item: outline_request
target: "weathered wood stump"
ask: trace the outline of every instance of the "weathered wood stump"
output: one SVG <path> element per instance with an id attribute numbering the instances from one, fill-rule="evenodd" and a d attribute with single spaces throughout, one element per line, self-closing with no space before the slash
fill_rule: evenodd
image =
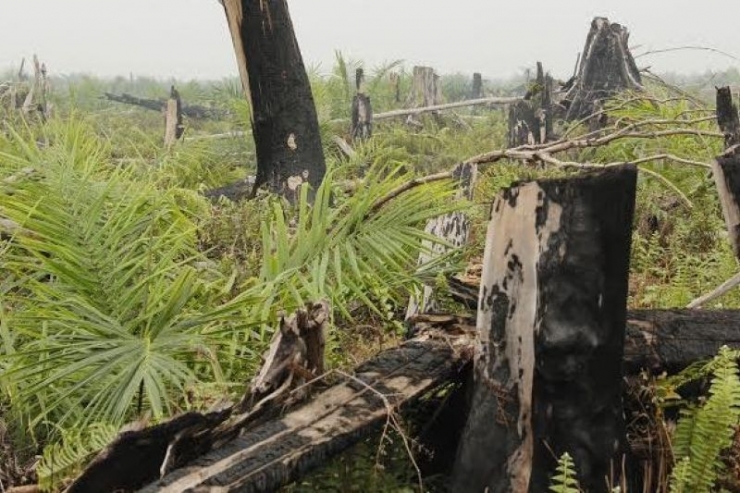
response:
<path id="1" fill-rule="evenodd" d="M 362 140 L 370 138 L 372 135 L 373 115 L 370 97 L 365 94 L 365 87 L 364 72 L 362 68 L 358 68 L 356 72 L 356 94 L 353 99 L 351 112 L 352 116 L 351 131 L 352 138 Z"/>
<path id="2" fill-rule="evenodd" d="M 171 85 L 170 93 L 170 97 L 167 103 L 165 114 L 165 129 L 164 144 L 167 149 L 171 149 L 174 144 L 181 138 L 184 132 L 184 126 L 182 120 L 182 104 L 179 92 Z"/>
<path id="3" fill-rule="evenodd" d="M 480 342 L 475 369 L 472 405 L 458 453 L 452 484 L 452 491 L 527 492 L 546 492 L 558 458 L 566 451 L 574 458 L 580 483 L 590 493 L 608 492 L 605 479 L 620 470 L 626 441 L 622 410 L 622 368 L 631 233 L 637 174 L 633 165 L 575 178 L 530 182 L 507 189 L 494 201 L 486 244 L 477 325 Z"/>
<path id="4" fill-rule="evenodd" d="M 509 109 L 509 124 L 508 147 L 512 148 L 527 144 L 538 144 L 553 140 L 553 107 L 552 103 L 553 81 L 552 77 L 543 71 L 542 64 L 537 62 L 537 76 L 535 82 L 529 89 L 523 100 L 511 105 Z"/>
<path id="5" fill-rule="evenodd" d="M 595 113 L 602 108 L 603 101 L 623 90 L 642 90 L 641 76 L 628 46 L 629 33 L 627 28 L 616 23 L 610 23 L 607 18 L 596 17 L 592 22 L 590 31 L 587 38 L 576 77 L 572 80 L 562 103 L 567 106 L 566 119 L 570 121 L 583 119 Z M 604 126 L 598 119 L 591 126 Z"/>
<path id="6" fill-rule="evenodd" d="M 473 75 L 472 85 L 470 97 L 469 99 L 478 99 L 482 98 L 483 91 L 482 76 L 481 74 L 476 72 Z"/>
<path id="7" fill-rule="evenodd" d="M 400 75 L 396 72 L 391 72 L 389 75 L 389 80 L 394 92 L 394 100 L 397 104 L 401 102 L 401 98 L 400 81 L 401 83 Z"/>
<path id="8" fill-rule="evenodd" d="M 431 67 L 415 66 L 413 70 L 411 91 L 408 98 L 407 103 L 407 107 L 414 107 L 435 106 L 443 103 L 443 99 L 439 77 Z"/>
<path id="9" fill-rule="evenodd" d="M 283 195 L 293 201 L 297 199 L 300 185 L 307 182 L 315 190 L 322 182 L 326 169 L 317 116 L 309 81 L 294 31 L 286 0 L 265 0 L 258 2 L 247 0 L 224 0 L 223 4 L 234 46 L 242 84 L 252 110 L 252 129 L 256 147 L 257 165 L 255 189 L 265 185 L 273 192 Z"/>

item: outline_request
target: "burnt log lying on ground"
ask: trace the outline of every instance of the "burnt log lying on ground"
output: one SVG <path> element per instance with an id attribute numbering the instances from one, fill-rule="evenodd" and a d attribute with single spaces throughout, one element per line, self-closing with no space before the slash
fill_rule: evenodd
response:
<path id="1" fill-rule="evenodd" d="M 169 101 L 165 99 L 150 99 L 137 97 L 124 93 L 120 95 L 106 92 L 103 94 L 107 100 L 124 104 L 142 107 L 150 110 L 162 112 L 166 110 Z M 183 105 L 181 108 L 181 114 L 189 118 L 200 119 L 217 119 L 225 117 L 228 114 L 222 109 L 196 105 Z"/>
<path id="2" fill-rule="evenodd" d="M 628 46 L 629 34 L 627 28 L 615 23 L 610 23 L 608 19 L 598 17 L 593 20 L 581 58 L 577 74 L 563 88 L 566 92 L 561 103 L 567 108 L 565 119 L 570 121 L 583 119 L 603 109 L 603 101 L 621 91 L 642 89 L 641 76 Z M 603 127 L 603 123 L 598 117 L 591 123 L 591 127 Z"/>
<path id="3" fill-rule="evenodd" d="M 666 372 L 673 374 L 698 361 L 705 360 L 715 356 L 720 348 L 725 345 L 740 349 L 740 310 L 708 310 L 673 309 L 669 310 L 628 310 L 627 315 L 623 369 L 624 375 L 633 375 L 645 370 L 655 374 Z M 452 298 L 473 310 L 477 309 L 480 279 L 475 276 L 456 276 L 449 279 L 450 294 Z"/>
<path id="4" fill-rule="evenodd" d="M 622 410 L 622 371 L 630 245 L 637 173 L 636 167 L 629 165 L 573 178 L 535 181 L 514 186 L 501 193 L 493 203 L 485 250 L 477 322 L 479 346 L 474 372 L 473 398 L 455 464 L 452 480 L 452 491 L 547 492 L 559 457 L 567 451 L 573 458 L 581 486 L 591 493 L 607 493 L 604 477 L 613 477 L 618 481 L 627 447 L 625 422 Z"/>
<path id="5" fill-rule="evenodd" d="M 251 395 L 261 391 L 263 407 L 239 414 L 239 406 L 204 414 L 189 413 L 144 430 L 125 432 L 95 459 L 69 489 L 70 493 L 110 491 L 182 491 L 188 488 L 219 486 L 222 491 L 271 491 L 295 479 L 310 469 L 321 465 L 328 456 L 338 453 L 376 431 L 389 414 L 465 373 L 471 357 L 472 337 L 458 318 L 448 316 L 425 324 L 419 321 L 420 334 L 399 347 L 387 350 L 357 368 L 352 375 L 336 374 L 340 382 L 327 389 L 323 380 L 296 389 L 281 401 L 265 395 L 265 382 L 273 391 L 279 384 L 275 378 L 281 365 L 267 364 L 252 386 Z M 269 354 L 275 356 L 282 351 L 292 362 L 295 352 L 283 350 L 294 346 L 291 335 L 287 333 L 282 350 L 277 343 Z M 297 394 L 311 390 L 317 392 L 309 402 L 300 407 L 295 403 Z M 280 417 L 287 405 L 288 411 Z"/>
<path id="6" fill-rule="evenodd" d="M 420 387 L 431 388 L 457 378 L 466 379 L 471 367 L 466 365 L 475 349 L 471 335 L 475 327 L 474 319 L 444 314 L 416 316 L 412 321 L 416 337 L 399 348 L 387 350 L 352 373 L 376 390 L 372 391 L 357 383 L 343 378 L 338 385 L 320 392 L 303 408 L 294 408 L 280 420 L 280 408 L 275 408 L 249 421 L 231 409 L 203 414 L 189 413 L 145 430 L 124 432 L 88 469 L 74 484 L 71 492 L 133 491 L 155 481 L 146 491 L 154 491 L 160 485 L 194 475 L 202 468 L 210 467 L 229 456 L 234 464 L 227 474 L 234 478 L 244 473 L 244 481 L 256 481 L 255 486 L 244 486 L 244 491 L 269 491 L 323 463 L 323 459 L 375 432 L 386 416 L 383 401 L 375 391 L 394 394 L 387 397 L 393 406 L 403 406 L 425 393 Z M 711 358 L 723 344 L 740 349 L 740 336 L 736 329 L 740 324 L 740 310 L 710 311 L 680 310 L 639 310 L 628 312 L 624 368 L 626 374 L 636 374 L 643 369 L 674 372 L 700 360 Z M 286 453 L 283 444 L 288 449 L 310 432 L 318 451 L 312 453 L 311 444 L 299 449 L 294 456 Z M 262 457 L 275 459 L 265 471 L 282 471 L 260 487 L 261 476 L 253 471 L 265 465 Z M 317 427 L 341 416 L 352 432 L 345 432 L 329 426 L 321 432 Z M 189 452 L 175 459 L 172 452 L 185 446 Z M 173 471 L 161 481 L 157 481 L 162 469 Z M 316 421 L 309 426 L 304 419 L 314 412 Z M 284 466 L 279 463 L 282 457 L 290 457 L 290 463 Z M 398 382 L 416 382 L 398 390 Z M 328 413 L 334 417 L 326 421 L 320 413 Z M 240 433 L 241 437 L 234 443 L 228 441 Z M 364 409 L 365 401 L 372 402 L 372 408 Z M 419 374 L 434 381 L 419 380 Z M 336 396 L 346 396 L 345 402 Z M 305 421 L 295 421 L 301 415 Z"/>

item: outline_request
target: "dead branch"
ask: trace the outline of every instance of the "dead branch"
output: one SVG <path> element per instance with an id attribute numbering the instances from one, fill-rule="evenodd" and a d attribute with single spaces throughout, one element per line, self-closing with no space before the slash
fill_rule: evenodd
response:
<path id="1" fill-rule="evenodd" d="M 388 112 L 375 114 L 373 117 L 374 121 L 404 116 L 413 116 L 425 113 L 470 106 L 483 105 L 505 105 L 515 103 L 523 99 L 519 97 L 491 97 L 437 105 L 414 108 L 394 110 Z"/>

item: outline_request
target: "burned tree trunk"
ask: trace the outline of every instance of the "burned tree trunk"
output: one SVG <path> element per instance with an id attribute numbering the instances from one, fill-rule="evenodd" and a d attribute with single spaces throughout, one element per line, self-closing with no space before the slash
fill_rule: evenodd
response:
<path id="1" fill-rule="evenodd" d="M 471 92 L 470 99 L 478 99 L 482 98 L 482 75 L 479 73 L 474 73 L 473 76 L 472 87 Z"/>
<path id="2" fill-rule="evenodd" d="M 372 127 L 373 117 L 372 108 L 369 96 L 365 95 L 364 78 L 364 69 L 358 68 L 356 72 L 356 94 L 352 103 L 352 127 L 351 132 L 352 138 L 362 140 L 372 137 Z"/>
<path id="3" fill-rule="evenodd" d="M 315 189 L 321 184 L 326 169 L 317 116 L 309 81 L 295 35 L 286 0 L 224 0 L 223 3 L 236 54 L 242 84 L 252 109 L 252 122 L 257 158 L 257 171 L 255 189 L 265 185 L 274 192 L 295 200 L 300 184 L 307 182 Z"/>
<path id="4" fill-rule="evenodd" d="M 718 124 L 725 136 L 725 144 L 728 151 L 716 158 L 712 166 L 715 183 L 717 188 L 724 217 L 735 255 L 740 260 L 740 146 L 740 121 L 737 108 L 733 103 L 729 87 L 717 88 L 717 116 Z"/>
<path id="5" fill-rule="evenodd" d="M 400 75 L 396 72 L 391 72 L 389 75 L 389 79 L 392 87 L 394 91 L 394 100 L 397 104 L 401 102 L 400 87 Z"/>
<path id="6" fill-rule="evenodd" d="M 435 106 L 443 103 L 443 101 L 439 76 L 435 73 L 433 68 L 429 67 L 415 66 L 413 70 L 412 88 L 407 101 L 407 106 L 412 107 Z"/>
<path id="7" fill-rule="evenodd" d="M 161 111 L 166 110 L 167 101 L 162 99 L 153 99 L 141 98 L 125 93 L 119 95 L 105 92 L 104 97 L 106 100 L 140 107 L 154 111 Z M 182 115 L 190 118 L 201 119 L 205 119 L 209 118 L 216 119 L 224 117 L 228 113 L 220 109 L 197 105 L 182 105 L 181 108 Z"/>
<path id="8" fill-rule="evenodd" d="M 629 33 L 627 28 L 615 23 L 610 23 L 608 19 L 598 17 L 593 20 L 580 61 L 578 72 L 564 98 L 563 104 L 567 106 L 566 119 L 570 121 L 583 119 L 593 114 L 602 108 L 603 101 L 621 91 L 630 89 L 637 90 L 643 89 L 639 72 L 628 46 Z M 604 126 L 595 121 L 594 126 Z"/>
<path id="9" fill-rule="evenodd" d="M 740 118 L 737 107 L 732 100 L 732 96 L 730 87 L 717 88 L 716 103 L 716 109 L 718 125 L 725 136 L 725 148 L 729 148 L 740 143 Z"/>
<path id="10" fill-rule="evenodd" d="M 551 76 L 543 71 L 542 64 L 537 62 L 537 75 L 535 83 L 529 89 L 523 100 L 512 105 L 509 110 L 509 127 L 508 146 L 512 148 L 527 144 L 541 144 L 553 139 L 553 110 L 552 103 L 553 81 Z"/>
<path id="11" fill-rule="evenodd" d="M 626 441 L 622 410 L 622 366 L 631 232 L 637 175 L 635 166 L 626 166 L 577 178 L 531 182 L 504 191 L 494 202 L 485 251 L 477 329 L 480 341 L 471 411 L 462 437 L 453 477 L 452 491 L 546 492 L 558 458 L 566 451 L 574 458 L 581 486 L 591 493 L 608 492 L 604 478 L 619 470 Z"/>
<path id="12" fill-rule="evenodd" d="M 165 115 L 165 135 L 164 139 L 165 147 L 169 149 L 181 138 L 184 131 L 184 126 L 182 122 L 182 104 L 180 96 L 174 86 L 171 86 L 170 95 L 167 105 Z"/>

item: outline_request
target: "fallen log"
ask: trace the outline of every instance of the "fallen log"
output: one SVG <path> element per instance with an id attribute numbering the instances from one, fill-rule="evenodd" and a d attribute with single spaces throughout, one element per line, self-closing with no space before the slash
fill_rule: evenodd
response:
<path id="1" fill-rule="evenodd" d="M 305 356 L 308 372 L 312 366 L 319 372 L 322 364 L 311 352 L 311 345 L 319 349 L 322 343 L 311 344 L 312 334 L 319 335 L 302 317 L 323 324 L 324 305 L 318 304 L 301 316 L 281 322 L 281 335 L 276 337 L 262 372 L 255 379 L 243 404 L 203 414 L 190 412 L 149 428 L 124 432 L 96 458 L 68 489 L 68 493 L 111 491 L 180 491 L 192 487 L 219 484 L 227 491 L 270 491 L 296 478 L 302 473 L 321 464 L 328 455 L 337 453 L 373 432 L 391 413 L 460 375 L 471 357 L 471 337 L 462 320 L 453 316 L 430 319 L 420 318 L 416 324 L 419 334 L 399 347 L 387 350 L 357 368 L 352 375 L 339 374 L 342 380 L 337 384 L 317 393 L 313 399 L 301 407 L 296 406 L 297 395 L 326 385 L 324 378 L 296 389 L 283 399 L 264 404 L 266 394 L 281 392 L 282 382 L 289 382 L 280 364 L 284 356 L 293 363 L 296 353 L 295 334 L 307 341 L 306 351 L 298 350 Z M 239 414 L 246 401 L 262 398 L 261 407 Z M 280 419 L 284 405 L 288 412 Z"/>
<path id="2" fill-rule="evenodd" d="M 523 99 L 520 97 L 487 97 L 489 98 L 474 99 L 444 104 L 388 111 L 389 112 L 378 113 L 373 116 L 374 121 L 390 119 L 400 117 L 414 116 L 425 113 L 464 107 L 484 105 L 506 105 L 515 103 Z"/>
<path id="3" fill-rule="evenodd" d="M 666 372 L 670 374 L 676 373 L 695 362 L 712 358 L 724 344 L 732 348 L 740 349 L 740 310 L 709 310 L 674 309 L 670 310 L 628 310 L 627 315 L 623 370 L 624 375 L 633 375 L 645 370 L 655 374 Z M 448 281 L 451 297 L 472 310 L 477 310 L 480 279 L 474 275 L 451 277 Z"/>
<path id="4" fill-rule="evenodd" d="M 150 110 L 162 112 L 166 109 L 168 100 L 162 99 L 153 99 L 141 98 L 125 93 L 119 95 L 111 93 L 105 92 L 104 96 L 107 100 L 124 104 L 142 107 Z M 218 119 L 226 116 L 227 112 L 221 109 L 197 105 L 183 105 L 181 109 L 182 115 L 196 119 Z"/>

